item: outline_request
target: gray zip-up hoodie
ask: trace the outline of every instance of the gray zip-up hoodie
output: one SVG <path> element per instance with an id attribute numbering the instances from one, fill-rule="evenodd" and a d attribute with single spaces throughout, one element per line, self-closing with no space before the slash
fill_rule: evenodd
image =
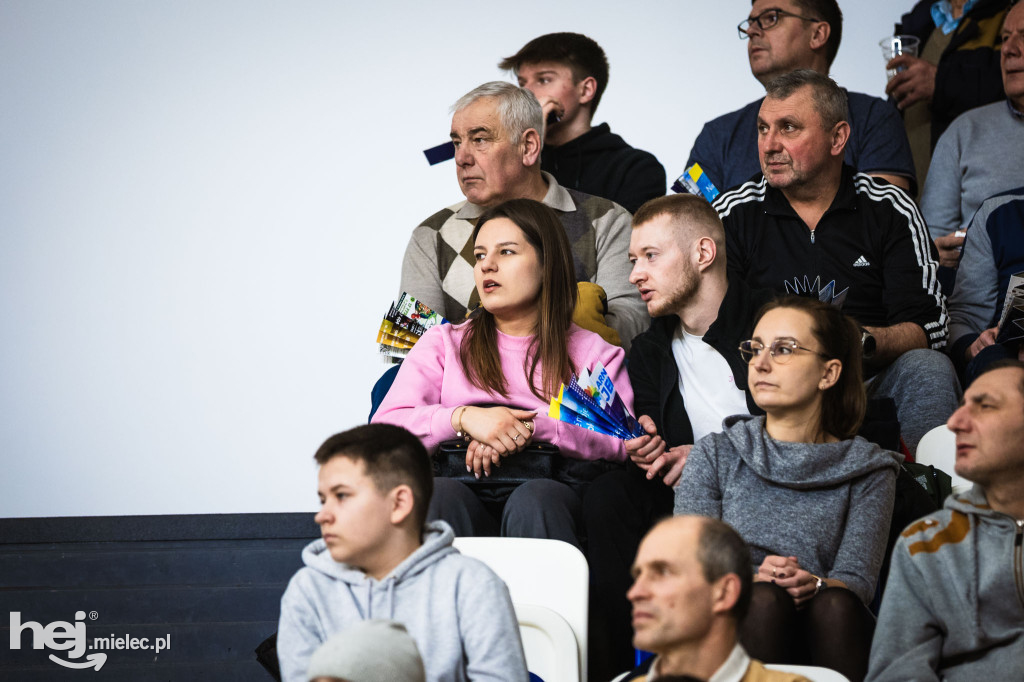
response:
<path id="1" fill-rule="evenodd" d="M 355 568 L 333 560 L 323 540 L 315 540 L 301 552 L 305 566 L 294 575 L 282 598 L 277 647 L 283 682 L 305 682 L 310 656 L 329 636 L 362 620 L 385 618 L 403 623 L 421 652 L 428 681 L 460 682 L 465 680 L 526 681 L 528 675 L 515 613 L 505 584 L 483 562 L 461 555 L 452 545 L 454 533 L 446 523 L 438 520 L 427 525 L 422 545 L 379 582 Z M 388 656 L 386 651 L 369 651 L 366 656 Z"/>
<path id="2" fill-rule="evenodd" d="M 965 493 L 947 498 L 943 509 L 922 518 L 906 528 L 894 548 L 892 562 L 872 646 L 868 679 L 878 681 L 933 680 L 998 682 L 1024 679 L 1024 521 L 992 510 L 981 488 L 976 486 Z"/>
<path id="3" fill-rule="evenodd" d="M 734 416 L 724 420 L 724 432 L 711 434 L 696 443 L 687 460 L 675 498 L 675 514 L 696 514 L 718 518 L 732 525 L 750 546 L 755 571 L 767 555 L 796 556 L 802 568 L 813 574 L 842 581 L 866 604 L 871 601 L 884 555 L 895 496 L 895 479 L 902 456 L 882 449 L 860 437 L 826 444 L 781 442 L 770 437 L 764 429 L 765 417 Z"/>

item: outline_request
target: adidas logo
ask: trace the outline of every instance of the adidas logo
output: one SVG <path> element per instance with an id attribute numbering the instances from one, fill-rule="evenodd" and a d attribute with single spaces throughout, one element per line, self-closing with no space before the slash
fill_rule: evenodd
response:
<path id="1" fill-rule="evenodd" d="M 862 254 L 853 264 L 853 267 L 870 267 L 871 264 L 869 262 Z"/>

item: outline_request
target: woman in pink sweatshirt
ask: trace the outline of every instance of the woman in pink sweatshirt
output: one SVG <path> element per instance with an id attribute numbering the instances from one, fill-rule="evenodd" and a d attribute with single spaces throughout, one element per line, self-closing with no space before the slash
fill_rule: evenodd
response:
<path id="1" fill-rule="evenodd" d="M 552 209 L 537 201 L 516 198 L 485 211 L 474 230 L 474 279 L 481 306 L 465 323 L 433 327 L 414 346 L 372 421 L 404 426 L 420 438 L 431 453 L 442 441 L 467 437 L 467 471 L 484 478 L 506 458 L 515 457 L 534 441 L 556 445 L 569 473 L 564 482 L 547 478 L 531 480 L 517 487 L 505 501 L 482 502 L 469 486 L 452 479 L 437 478 L 429 518 L 446 520 L 461 535 L 500 535 L 557 538 L 579 545 L 576 531 L 581 491 L 589 479 L 625 461 L 624 441 L 547 417 L 549 401 L 574 374 L 602 363 L 627 407 L 632 410 L 632 392 L 623 364 L 624 350 L 571 323 L 578 289 L 567 233 Z"/>

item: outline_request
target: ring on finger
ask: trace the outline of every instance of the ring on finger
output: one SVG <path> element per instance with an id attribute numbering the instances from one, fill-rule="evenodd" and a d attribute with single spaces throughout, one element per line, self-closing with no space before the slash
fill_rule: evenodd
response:
<path id="1" fill-rule="evenodd" d="M 512 437 L 513 442 L 518 442 L 518 441 L 521 436 L 521 434 L 517 433 Z"/>

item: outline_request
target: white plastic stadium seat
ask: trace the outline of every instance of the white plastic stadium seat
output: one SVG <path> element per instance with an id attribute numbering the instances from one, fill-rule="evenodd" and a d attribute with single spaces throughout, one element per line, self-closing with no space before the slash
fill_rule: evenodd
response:
<path id="1" fill-rule="evenodd" d="M 580 662 L 577 655 L 578 648 L 572 628 L 565 619 L 553 610 L 543 606 L 519 603 L 515 606 L 521 637 L 526 655 L 529 671 L 546 682 L 556 682 L 563 679 L 572 682 L 580 680 Z"/>
<path id="2" fill-rule="evenodd" d="M 793 673 L 803 676 L 812 682 L 850 682 L 848 678 L 842 674 L 834 670 L 828 668 L 817 666 L 791 665 L 787 664 L 764 664 L 767 669 Z"/>
<path id="3" fill-rule="evenodd" d="M 916 461 L 922 464 L 931 465 L 948 474 L 952 479 L 953 493 L 961 493 L 971 488 L 973 484 L 955 473 L 956 450 L 955 439 L 955 434 L 944 425 L 940 425 L 927 432 L 920 441 L 916 453 Z"/>
<path id="4" fill-rule="evenodd" d="M 506 583 L 517 615 L 529 671 L 547 682 L 570 682 L 586 680 L 589 571 L 584 555 L 570 544 L 555 540 L 518 538 L 474 537 L 458 537 L 453 544 L 461 553 L 482 560 Z"/>

